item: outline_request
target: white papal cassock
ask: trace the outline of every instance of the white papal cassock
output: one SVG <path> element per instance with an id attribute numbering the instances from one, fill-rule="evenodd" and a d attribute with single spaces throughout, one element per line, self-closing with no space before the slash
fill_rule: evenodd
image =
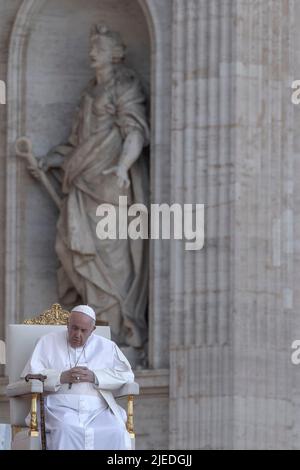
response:
<path id="1" fill-rule="evenodd" d="M 89 337 L 84 348 L 72 348 L 69 344 L 67 338 L 67 331 L 60 331 L 45 335 L 38 342 L 29 361 L 23 371 L 21 377 L 25 377 L 29 373 L 35 374 L 40 373 L 47 376 L 46 385 L 52 391 L 45 399 L 45 411 L 47 438 L 47 446 L 48 450 L 71 449 L 83 450 L 104 449 L 130 449 L 130 438 L 126 428 L 126 414 L 124 409 L 117 404 L 111 392 L 126 383 L 133 382 L 134 376 L 129 363 L 124 355 L 114 342 L 100 336 L 93 334 Z M 79 357 L 78 366 L 84 366 L 93 371 L 97 379 L 96 384 L 86 383 L 73 384 L 70 390 L 68 384 L 60 384 L 60 376 L 62 372 L 75 366 Z"/>

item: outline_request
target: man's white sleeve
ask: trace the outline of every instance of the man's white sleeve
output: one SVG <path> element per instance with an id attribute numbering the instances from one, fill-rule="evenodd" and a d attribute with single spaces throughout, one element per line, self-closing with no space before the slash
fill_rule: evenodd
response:
<path id="1" fill-rule="evenodd" d="M 42 337 L 36 345 L 31 357 L 28 361 L 20 377 L 24 379 L 27 374 L 41 374 L 47 376 L 47 378 L 44 383 L 44 389 L 50 392 L 55 392 L 61 387 L 60 378 L 61 372 L 50 368 L 47 359 L 47 355 L 44 349 L 44 342 Z"/>
<path id="2" fill-rule="evenodd" d="M 94 370 L 96 378 L 94 386 L 97 388 L 104 390 L 115 390 L 119 388 L 126 383 L 130 383 L 134 381 L 134 375 L 132 371 L 131 367 L 128 361 L 125 356 L 115 343 L 113 349 L 113 364 L 112 368 L 106 368 Z"/>

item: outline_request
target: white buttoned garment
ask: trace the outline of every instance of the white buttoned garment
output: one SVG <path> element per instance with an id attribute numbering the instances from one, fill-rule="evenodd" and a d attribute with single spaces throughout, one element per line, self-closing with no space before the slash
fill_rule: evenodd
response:
<path id="1" fill-rule="evenodd" d="M 114 449 L 118 450 L 131 449 L 130 437 L 126 429 L 126 411 L 118 405 L 113 396 L 112 391 L 120 388 L 123 384 L 133 382 L 134 376 L 129 363 L 124 355 L 114 342 L 100 336 L 93 334 L 88 338 L 83 353 L 81 348 L 70 348 L 68 353 L 67 331 L 60 331 L 45 335 L 38 342 L 29 361 L 22 372 L 21 377 L 25 377 L 28 373 L 36 374 L 40 373 L 47 376 L 45 384 L 51 392 L 45 399 L 45 416 L 47 436 L 47 449 L 52 450 L 73 450 Z M 60 384 L 60 376 L 63 371 L 70 369 L 70 358 L 72 367 L 80 355 L 80 360 L 77 365 L 87 367 L 95 373 L 97 384 L 85 383 L 74 383 L 70 389 L 68 384 Z"/>

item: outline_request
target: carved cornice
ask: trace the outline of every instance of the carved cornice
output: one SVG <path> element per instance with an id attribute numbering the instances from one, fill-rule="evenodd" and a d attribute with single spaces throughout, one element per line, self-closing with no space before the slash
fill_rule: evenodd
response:
<path id="1" fill-rule="evenodd" d="M 51 308 L 45 311 L 37 317 L 30 319 L 26 319 L 23 324 L 38 325 L 66 325 L 70 314 L 68 311 L 62 309 L 61 305 L 57 303 L 54 303 Z"/>

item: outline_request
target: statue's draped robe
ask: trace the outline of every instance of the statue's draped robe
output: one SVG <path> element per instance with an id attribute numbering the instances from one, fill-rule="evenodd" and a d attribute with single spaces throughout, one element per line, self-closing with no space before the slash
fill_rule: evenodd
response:
<path id="1" fill-rule="evenodd" d="M 100 240 L 96 234 L 96 226 L 100 219 L 96 214 L 97 207 L 101 204 L 108 203 L 115 207 L 118 221 L 119 196 L 127 196 L 129 205 L 136 203 L 148 204 L 148 178 L 146 164 L 142 154 L 129 170 L 130 188 L 121 190 L 117 185 L 117 178 L 115 174 L 103 175 L 103 171 L 118 164 L 125 138 L 134 130 L 138 130 L 144 138 L 144 145 L 148 145 L 149 133 L 145 113 L 144 95 L 134 73 L 122 65 L 116 65 L 114 80 L 104 88 L 93 80 L 83 95 L 70 139 L 69 144 L 58 149 L 65 156 L 63 190 L 67 195 L 64 199 L 57 227 L 56 250 L 62 266 L 59 271 L 59 293 L 61 302 L 67 305 L 76 301 L 72 294 L 74 286 L 84 302 L 90 305 L 95 309 L 98 319 L 109 321 L 112 331 L 113 340 L 140 348 L 147 339 L 146 313 L 148 276 L 148 263 L 147 242 L 143 240 L 130 240 L 118 239 L 118 230 L 116 240 Z"/>
<path id="2" fill-rule="evenodd" d="M 38 342 L 30 359 L 22 372 L 21 377 L 25 377 L 28 373 L 37 374 L 41 373 L 47 376 L 46 384 L 48 390 L 53 390 L 45 399 L 45 416 L 47 436 L 47 446 L 48 450 L 63 449 L 67 450 L 120 449 L 131 449 L 130 438 L 125 425 L 126 413 L 116 402 L 111 392 L 126 383 L 133 382 L 134 378 L 130 365 L 123 354 L 114 342 L 94 334 L 89 337 L 83 352 L 81 348 L 71 348 L 67 341 L 67 331 L 60 331 L 43 336 Z M 72 368 L 80 356 L 77 366 L 84 366 L 93 371 L 97 378 L 97 385 L 89 383 L 74 383 L 70 389 L 68 384 L 60 384 L 60 376 L 63 371 Z"/>

